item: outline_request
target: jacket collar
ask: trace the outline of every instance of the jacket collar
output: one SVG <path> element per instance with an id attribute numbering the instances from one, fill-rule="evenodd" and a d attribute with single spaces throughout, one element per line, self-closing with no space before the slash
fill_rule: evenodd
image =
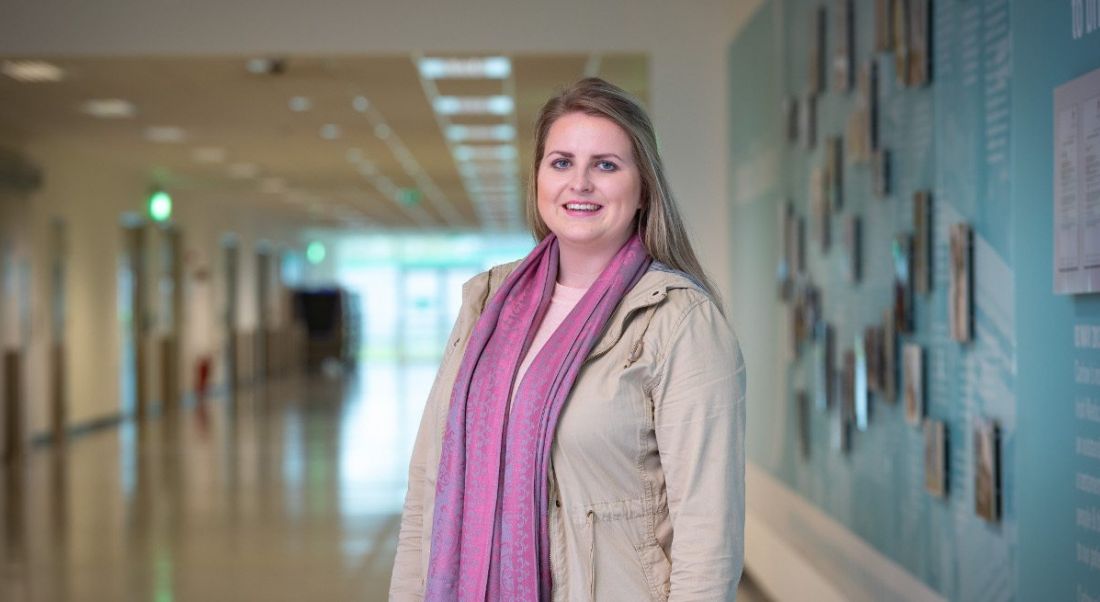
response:
<path id="1" fill-rule="evenodd" d="M 615 345 L 621 338 L 628 320 L 637 312 L 658 304 L 666 299 L 669 291 L 677 289 L 692 289 L 701 290 L 703 289 L 686 274 L 655 260 L 636 285 L 628 292 L 619 306 L 610 317 L 606 331 L 591 353 L 589 359 L 602 354 Z M 494 294 L 506 277 L 519 265 L 520 261 L 496 266 L 471 282 L 464 292 L 464 303 L 476 304 L 479 316 L 490 296 Z"/>

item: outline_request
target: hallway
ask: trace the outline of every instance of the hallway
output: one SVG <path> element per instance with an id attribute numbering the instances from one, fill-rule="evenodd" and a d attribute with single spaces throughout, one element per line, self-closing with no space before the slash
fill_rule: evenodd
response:
<path id="1" fill-rule="evenodd" d="M 434 376 L 435 363 L 365 363 L 359 373 L 345 376 L 290 377 L 244 390 L 235 402 L 222 398 L 138 425 L 110 426 L 77 438 L 60 451 L 46 446 L 33 448 L 22 466 L 6 470 L 0 488 L 0 599 L 5 602 L 240 601 L 386 601 L 407 475 L 407 465 L 423 404 Z M 744 580 L 738 598 L 750 602 L 767 598 Z"/>
<path id="2" fill-rule="evenodd" d="M 375 364 L 353 377 L 290 378 L 245 390 L 235 404 L 223 399 L 139 426 L 109 427 L 75 440 L 59 454 L 46 447 L 33 449 L 23 469 L 6 471 L 0 501 L 3 539 L 0 548 L 0 599 L 7 601 L 120 600 L 385 600 L 411 446 L 434 365 Z"/>

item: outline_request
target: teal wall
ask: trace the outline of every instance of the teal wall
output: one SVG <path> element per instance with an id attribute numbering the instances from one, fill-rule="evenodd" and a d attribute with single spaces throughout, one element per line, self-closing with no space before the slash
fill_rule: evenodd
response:
<path id="1" fill-rule="evenodd" d="M 1100 509 L 1100 499 L 1075 489 L 1078 472 L 1100 477 L 1100 461 L 1076 455 L 1077 438 L 1100 438 L 1100 424 L 1076 419 L 1076 402 L 1085 397 L 1100 403 L 1100 389 L 1074 384 L 1075 364 L 1100 365 L 1100 351 L 1074 348 L 1074 326 L 1100 324 L 1100 302 L 1093 296 L 1052 295 L 1052 95 L 1055 87 L 1100 66 L 1100 30 L 1073 39 L 1072 0 L 933 0 L 932 84 L 924 88 L 904 88 L 896 82 L 891 54 L 873 53 L 873 2 L 855 0 L 855 66 L 872 59 L 879 63 L 880 141 L 893 155 L 892 195 L 883 200 L 872 196 L 868 165 L 846 164 L 844 207 L 832 223 L 833 245 L 822 253 L 810 233 L 809 172 L 825 162 L 823 139 L 842 134 L 857 93 L 835 91 L 828 71 L 826 91 L 818 98 L 818 145 L 809 151 L 786 141 L 781 110 L 784 99 L 805 92 L 811 10 L 822 4 L 828 8 L 827 58 L 834 45 L 833 1 L 775 0 L 766 2 L 729 48 L 731 166 L 735 283 L 733 319 L 743 343 L 750 371 L 748 458 L 933 589 L 950 599 L 991 600 L 1100 597 L 1100 572 L 1077 561 L 1079 550 L 1100 549 L 1100 531 L 1077 526 L 1078 509 Z M 898 232 L 913 232 L 912 193 L 925 188 L 933 193 L 933 286 L 929 295 L 915 295 L 915 333 L 900 338 L 925 348 L 927 416 L 947 422 L 950 490 L 943 500 L 925 492 L 923 432 L 905 421 L 902 404 L 875 399 L 867 432 L 853 431 L 851 450 L 846 454 L 832 445 L 838 410 L 810 410 L 810 457 L 801 457 L 795 391 L 813 391 L 812 348 L 794 357 L 788 349 L 788 306 L 778 299 L 774 267 L 780 253 L 779 206 L 788 199 L 807 220 L 808 273 L 823 290 L 824 318 L 836 327 L 838 356 L 865 327 L 879 323 L 892 301 L 890 242 Z M 974 341 L 963 345 L 951 339 L 948 324 L 948 227 L 963 220 L 974 228 Z M 974 514 L 972 425 L 979 418 L 995 419 L 1001 426 L 1003 517 L 995 524 Z M 843 219 L 850 214 L 862 217 L 864 278 L 854 286 L 845 279 L 840 241 Z M 794 523 L 775 526 L 807 553 L 829 554 L 830 541 L 817 541 Z"/>
<path id="2" fill-rule="evenodd" d="M 1100 298 L 1096 295 L 1061 296 L 1052 294 L 1053 89 L 1100 67 L 1100 29 L 1073 39 L 1071 1 L 1030 0 L 1014 2 L 1013 11 L 1012 156 L 1013 204 L 1026 219 L 1017 220 L 1014 230 L 1018 346 L 1017 407 L 1020 425 L 1017 450 L 1019 527 L 1019 596 L 1020 600 L 1100 598 L 1100 568 L 1091 568 L 1078 559 L 1078 546 L 1100 556 L 1100 531 L 1076 524 L 1078 510 L 1100 510 L 1100 498 L 1076 488 L 1077 474 L 1100 477 L 1100 461 L 1076 454 L 1078 439 L 1100 439 L 1100 423 L 1076 418 L 1077 401 L 1100 403 L 1100 388 L 1075 384 L 1075 366 L 1100 366 L 1100 351 L 1075 348 L 1074 327 L 1100 325 Z"/>

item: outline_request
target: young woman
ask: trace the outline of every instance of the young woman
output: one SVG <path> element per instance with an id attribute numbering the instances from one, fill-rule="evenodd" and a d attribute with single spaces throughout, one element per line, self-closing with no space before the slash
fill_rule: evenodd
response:
<path id="1" fill-rule="evenodd" d="M 540 112 L 527 205 L 528 222 L 539 244 L 523 261 L 490 269 L 464 285 L 463 306 L 428 401 L 416 441 L 390 593 L 391 600 L 726 600 L 734 597 L 742 569 L 744 504 L 744 368 L 738 344 L 724 317 L 716 295 L 693 252 L 665 178 L 651 122 L 637 101 L 620 89 L 600 79 L 588 77 L 550 99 Z"/>

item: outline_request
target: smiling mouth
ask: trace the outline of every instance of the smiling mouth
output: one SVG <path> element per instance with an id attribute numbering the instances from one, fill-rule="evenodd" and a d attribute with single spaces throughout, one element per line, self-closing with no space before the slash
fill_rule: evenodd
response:
<path id="1" fill-rule="evenodd" d="M 570 212 L 587 213 L 593 213 L 602 208 L 602 206 L 594 203 L 578 202 L 569 202 L 564 205 L 565 209 Z"/>

